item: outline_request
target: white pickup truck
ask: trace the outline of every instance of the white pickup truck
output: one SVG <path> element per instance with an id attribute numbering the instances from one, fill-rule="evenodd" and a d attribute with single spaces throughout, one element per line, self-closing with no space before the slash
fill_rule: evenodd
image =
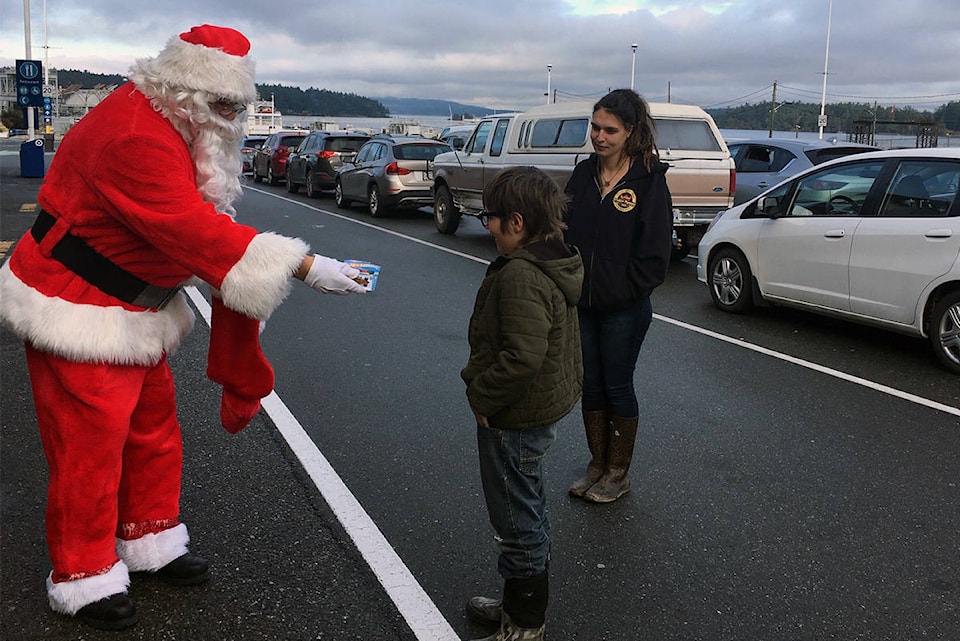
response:
<path id="1" fill-rule="evenodd" d="M 593 101 L 571 101 L 535 107 L 525 112 L 494 115 L 482 119 L 462 149 L 437 155 L 432 166 L 435 223 L 440 233 L 455 234 L 462 215 L 477 215 L 482 209 L 483 187 L 505 168 L 521 165 L 534 165 L 545 171 L 564 187 L 575 165 L 593 152 L 589 134 Z M 666 103 L 649 103 L 656 128 L 656 140 L 661 159 L 668 164 L 667 179 L 674 205 L 674 258 L 683 258 L 696 246 L 715 214 L 732 206 L 735 188 L 735 168 L 723 138 L 709 114 L 699 107 Z"/>

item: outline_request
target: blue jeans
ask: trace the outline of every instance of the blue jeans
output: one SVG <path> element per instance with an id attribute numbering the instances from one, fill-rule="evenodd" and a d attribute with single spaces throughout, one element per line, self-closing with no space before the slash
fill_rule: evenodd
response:
<path id="1" fill-rule="evenodd" d="M 477 426 L 477 437 L 482 487 L 490 521 L 496 533 L 500 548 L 498 571 L 505 580 L 537 576 L 546 569 L 550 548 L 550 524 L 547 514 L 542 461 L 544 455 L 556 438 L 556 422 L 542 427 L 524 430 L 502 430 Z"/>
<path id="2" fill-rule="evenodd" d="M 614 417 L 637 417 L 639 412 L 634 382 L 634 372 L 643 341 L 652 320 L 652 306 L 648 297 L 640 300 L 631 308 L 614 312 L 601 312 L 584 309 L 578 309 L 584 372 L 582 403 L 583 411 L 608 410 Z"/>

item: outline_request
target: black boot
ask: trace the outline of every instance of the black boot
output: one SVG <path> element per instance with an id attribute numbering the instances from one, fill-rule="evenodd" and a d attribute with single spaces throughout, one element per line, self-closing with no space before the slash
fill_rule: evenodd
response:
<path id="1" fill-rule="evenodd" d="M 86 605 L 76 612 L 75 618 L 89 626 L 101 630 L 121 630 L 135 625 L 138 621 L 138 617 L 134 603 L 127 594 L 118 593 Z"/>
<path id="2" fill-rule="evenodd" d="M 528 578 L 506 580 L 504 587 L 503 606 L 504 622 L 508 623 L 515 633 L 518 640 L 530 641 L 541 640 L 544 632 L 545 616 L 549 598 L 548 571 L 545 570 L 538 575 Z"/>
<path id="3" fill-rule="evenodd" d="M 171 585 L 182 586 L 197 585 L 208 580 L 210 576 L 208 561 L 202 557 L 187 553 L 179 557 L 156 571 L 158 578 Z"/>

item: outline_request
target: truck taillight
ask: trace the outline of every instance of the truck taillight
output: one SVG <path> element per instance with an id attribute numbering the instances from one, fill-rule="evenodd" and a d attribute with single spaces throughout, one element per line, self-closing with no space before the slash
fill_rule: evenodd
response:
<path id="1" fill-rule="evenodd" d="M 736 188 L 736 172 L 735 168 L 730 170 L 729 185 L 729 190 L 731 198 L 733 198 L 735 194 Z"/>
<path id="2" fill-rule="evenodd" d="M 399 166 L 397 162 L 392 162 L 385 167 L 385 173 L 388 175 L 407 175 L 411 173 L 411 170 Z"/>

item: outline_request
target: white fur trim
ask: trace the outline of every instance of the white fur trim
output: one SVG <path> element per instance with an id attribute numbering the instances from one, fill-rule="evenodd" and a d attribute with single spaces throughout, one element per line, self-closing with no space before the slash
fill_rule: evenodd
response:
<path id="1" fill-rule="evenodd" d="M 52 583 L 52 572 L 47 578 L 47 590 L 50 607 L 53 611 L 73 616 L 79 610 L 85 606 L 115 594 L 127 593 L 130 582 L 128 566 L 121 560 L 114 564 L 107 573 L 59 583 Z"/>
<path id="2" fill-rule="evenodd" d="M 158 76 L 163 86 L 207 92 L 212 96 L 229 98 L 248 105 L 256 99 L 255 74 L 255 66 L 249 56 L 238 56 L 229 54 L 219 49 L 186 42 L 178 36 L 173 36 L 165 47 L 152 61 L 145 61 Z"/>
<path id="3" fill-rule="evenodd" d="M 172 354 L 193 327 L 195 316 L 181 291 L 163 310 L 138 312 L 127 310 L 119 306 L 108 307 L 71 303 L 59 298 L 46 296 L 19 279 L 10 268 L 9 261 L 0 266 L 0 317 L 18 337 L 33 344 L 38 350 L 76 361 L 92 361 L 131 365 L 152 365 L 158 363 L 164 353 Z"/>
<path id="4" fill-rule="evenodd" d="M 131 540 L 117 539 L 117 552 L 132 572 L 148 571 L 153 572 L 159 569 L 188 552 L 189 537 L 186 525 L 181 523 L 174 527 L 154 534 L 147 534 L 137 539 Z"/>
<path id="5" fill-rule="evenodd" d="M 310 249 L 306 242 L 297 238 L 292 238 L 269 232 L 256 235 L 249 244 L 243 256 L 231 269 L 224 278 L 220 290 L 224 304 L 231 309 L 252 318 L 266 320 L 290 292 L 293 275 Z"/>

